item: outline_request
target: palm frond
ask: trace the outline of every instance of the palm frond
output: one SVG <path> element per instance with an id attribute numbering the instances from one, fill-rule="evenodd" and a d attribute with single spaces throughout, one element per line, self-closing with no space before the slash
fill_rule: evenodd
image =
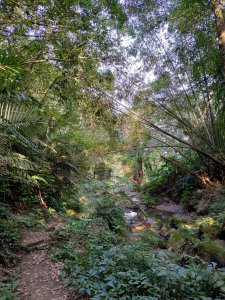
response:
<path id="1" fill-rule="evenodd" d="M 21 126 L 25 126 L 29 125 L 29 123 L 36 120 L 37 118 L 37 108 L 35 107 L 25 105 L 22 103 L 17 104 L 9 102 L 0 102 L 0 124 L 4 122 L 7 122 L 12 124 L 17 127 Z"/>

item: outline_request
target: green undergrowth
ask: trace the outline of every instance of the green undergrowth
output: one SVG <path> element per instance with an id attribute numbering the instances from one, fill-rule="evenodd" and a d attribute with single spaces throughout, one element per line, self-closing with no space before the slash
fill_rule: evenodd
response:
<path id="1" fill-rule="evenodd" d="M 0 299 L 3 300 L 19 300 L 19 299 L 13 292 L 14 288 L 15 288 L 14 284 L 10 282 L 11 283 L 4 283 L 0 282 Z M 1 282 L 1 277 L 0 280 Z"/>
<path id="2" fill-rule="evenodd" d="M 158 198 L 157 197 L 150 194 L 146 192 L 142 194 L 140 198 L 141 203 L 142 203 L 147 206 L 149 207 L 154 206 L 160 202 Z"/>
<path id="3" fill-rule="evenodd" d="M 20 228 L 28 228 L 35 227 L 40 228 L 44 227 L 45 223 L 45 217 L 41 209 L 36 209 L 30 212 L 18 213 L 15 214 L 12 210 L 11 207 L 5 204 L 1 203 L 0 208 L 0 264 L 7 266 L 12 265 L 16 262 L 17 258 L 17 252 L 20 246 Z"/>
<path id="4" fill-rule="evenodd" d="M 103 220 L 106 222 L 110 230 L 117 233 L 121 233 L 122 234 L 126 229 L 126 223 L 124 217 L 124 207 L 120 204 L 119 204 L 115 198 L 110 195 L 104 195 L 101 199 L 97 199 L 95 203 L 94 204 L 94 209 L 93 218 Z"/>
<path id="5" fill-rule="evenodd" d="M 141 233 L 138 239 L 133 239 L 122 217 L 123 209 L 108 196 L 96 200 L 96 204 L 88 219 L 74 219 L 65 227 L 55 231 L 53 237 L 56 249 L 53 259 L 60 260 L 65 264 L 62 275 L 66 283 L 74 287 L 80 294 L 95 300 L 108 299 L 113 300 L 120 299 L 124 300 L 129 299 L 196 299 L 225 299 L 225 274 L 223 269 L 217 268 L 216 263 L 207 263 L 199 257 L 180 254 L 174 249 L 167 249 L 166 240 L 149 232 Z M 179 227 L 183 225 L 182 220 L 172 220 L 176 226 L 174 232 L 187 230 Z M 116 224 L 120 224 L 119 230 Z"/>
<path id="6" fill-rule="evenodd" d="M 93 229 L 96 225 L 96 221 L 90 220 L 78 220 L 73 222 L 64 229 L 58 231 L 59 236 L 72 236 L 72 242 L 69 238 L 54 255 L 55 258 L 64 262 L 64 269 L 62 275 L 67 284 L 72 285 L 80 294 L 87 295 L 92 299 L 184 299 L 223 299 L 225 295 L 225 273 L 221 270 L 215 268 L 215 264 L 209 265 L 199 258 L 186 256 L 181 258 L 167 250 L 163 251 L 158 249 L 158 240 L 156 237 L 130 242 L 124 237 L 120 237 L 115 233 L 102 228 L 98 233 Z"/>
<path id="7" fill-rule="evenodd" d="M 33 209 L 32 211 L 18 212 L 15 213 L 11 206 L 4 203 L 0 203 L 0 300 L 20 300 L 14 293 L 16 286 L 16 271 L 11 271 L 18 261 L 18 252 L 20 249 L 20 244 L 21 234 L 20 232 L 22 228 L 44 228 L 47 219 L 51 217 L 47 212 L 40 208 Z M 7 276 L 4 280 L 4 282 L 1 282 L 4 275 L 4 270 L 7 270 Z"/>

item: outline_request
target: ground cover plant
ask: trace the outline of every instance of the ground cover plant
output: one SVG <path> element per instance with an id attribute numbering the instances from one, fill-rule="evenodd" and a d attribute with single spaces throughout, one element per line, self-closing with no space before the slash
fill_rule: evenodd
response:
<path id="1" fill-rule="evenodd" d="M 0 283 L 0 296 L 2 300 L 18 300 L 18 297 L 12 292 L 13 288 L 11 284 L 7 283 L 8 284 Z"/>
<path id="2" fill-rule="evenodd" d="M 59 241 L 64 238 L 64 242 L 54 256 L 55 259 L 63 261 L 64 265 L 62 276 L 67 284 L 72 285 L 81 295 L 87 295 L 92 299 L 189 299 L 223 299 L 225 292 L 225 273 L 223 269 L 218 268 L 216 263 L 208 263 L 197 256 L 190 256 L 186 254 L 179 256 L 176 251 L 175 242 L 172 243 L 173 251 L 169 250 L 161 250 L 167 248 L 165 240 L 161 237 L 149 232 L 139 236 L 138 240 L 132 240 L 132 236 L 128 229 L 126 232 L 117 231 L 117 227 L 109 226 L 109 217 L 108 213 L 113 206 L 113 212 L 117 212 L 116 208 L 115 197 L 108 195 L 103 197 L 101 204 L 97 203 L 94 210 L 88 219 L 78 220 L 74 220 L 64 228 L 55 232 L 55 238 Z M 176 228 L 182 227 L 187 221 L 179 219 L 174 217 L 172 221 Z M 122 214 L 112 214 L 112 220 L 116 223 L 121 224 Z M 108 207 L 110 202 L 110 209 L 106 210 L 101 208 Z M 171 243 L 172 239 L 167 240 Z"/>
<path id="3" fill-rule="evenodd" d="M 122 240 L 118 245 L 118 239 L 111 234 L 104 232 L 104 237 L 99 235 L 94 237 L 94 232 L 87 234 L 90 229 L 84 229 L 85 221 L 76 221 L 81 223 L 76 225 L 77 229 L 83 225 L 83 239 L 76 239 L 84 244 L 82 248 L 69 245 L 65 246 L 54 256 L 64 262 L 64 267 L 63 276 L 67 283 L 73 286 L 82 294 L 89 295 L 90 299 L 194 299 L 223 299 L 225 291 L 225 275 L 224 271 L 216 268 L 216 264 L 209 265 L 199 258 L 195 257 L 186 257 L 177 259 L 175 255 L 167 251 L 152 252 L 151 250 L 158 246 L 150 238 L 148 242 L 140 241 L 132 244 Z M 76 236 L 76 230 L 74 227 L 74 233 Z"/>

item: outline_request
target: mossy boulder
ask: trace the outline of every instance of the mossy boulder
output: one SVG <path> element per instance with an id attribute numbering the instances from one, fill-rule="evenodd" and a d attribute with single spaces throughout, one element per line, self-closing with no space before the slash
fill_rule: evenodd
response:
<path id="1" fill-rule="evenodd" d="M 205 233 L 201 235 L 201 240 L 210 240 L 211 238 L 211 236 L 206 233 Z"/>
<path id="2" fill-rule="evenodd" d="M 215 223 L 211 224 L 204 223 L 199 226 L 199 230 L 200 236 L 205 235 L 205 234 L 210 237 L 215 237 L 220 233 L 221 229 L 221 228 L 220 224 Z"/>
<path id="3" fill-rule="evenodd" d="M 219 267 L 225 267 L 225 245 L 221 244 L 221 241 L 217 240 L 206 240 L 199 243 L 198 242 L 197 251 L 198 255 L 204 259 L 211 262 L 215 262 L 217 263 Z"/>

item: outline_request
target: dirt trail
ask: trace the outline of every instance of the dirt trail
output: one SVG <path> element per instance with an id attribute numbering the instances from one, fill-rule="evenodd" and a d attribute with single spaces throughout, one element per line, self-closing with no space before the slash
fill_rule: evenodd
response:
<path id="1" fill-rule="evenodd" d="M 21 258 L 19 266 L 19 282 L 17 292 L 19 299 L 24 300 L 74 300 L 76 297 L 71 289 L 63 284 L 60 278 L 60 272 L 62 268 L 62 264 L 51 260 L 50 246 L 51 242 L 50 232 L 58 227 L 62 227 L 65 225 L 61 219 L 57 219 L 48 224 L 46 229 L 37 230 L 33 229 L 24 229 L 22 232 L 22 240 L 21 245 L 24 250 L 20 256 Z"/>

